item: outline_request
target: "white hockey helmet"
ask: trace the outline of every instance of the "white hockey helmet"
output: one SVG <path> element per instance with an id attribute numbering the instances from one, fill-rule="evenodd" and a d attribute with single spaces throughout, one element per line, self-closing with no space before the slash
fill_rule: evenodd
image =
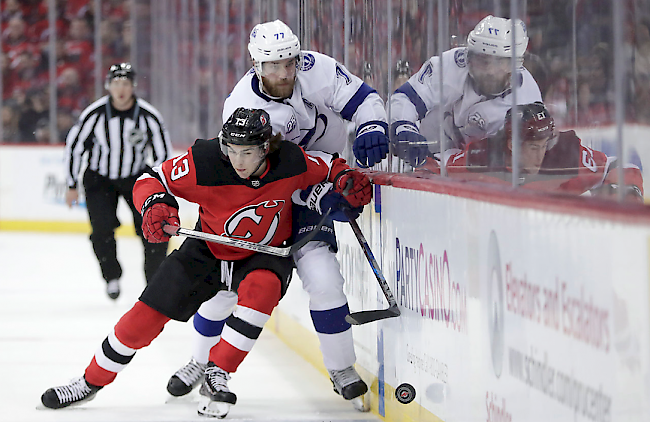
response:
<path id="1" fill-rule="evenodd" d="M 249 53 L 252 59 L 255 63 L 255 70 L 260 77 L 261 73 L 261 65 L 265 62 L 282 60 L 294 57 L 299 59 L 300 55 L 300 42 L 298 38 L 292 31 L 289 26 L 279 20 L 258 24 L 252 29 L 248 46 Z"/>
<path id="2" fill-rule="evenodd" d="M 467 40 L 468 51 L 483 54 L 500 57 L 511 57 L 512 53 L 512 38 L 511 34 L 512 26 L 512 20 L 489 15 L 481 20 L 469 34 Z M 515 52 L 519 66 L 523 66 L 523 56 L 527 48 L 528 42 L 527 30 L 524 23 L 520 20 L 516 18 L 515 23 Z"/>

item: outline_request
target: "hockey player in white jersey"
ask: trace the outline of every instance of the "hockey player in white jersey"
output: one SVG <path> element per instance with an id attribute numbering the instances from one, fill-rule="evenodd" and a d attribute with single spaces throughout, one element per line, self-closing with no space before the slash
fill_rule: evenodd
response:
<path id="1" fill-rule="evenodd" d="M 301 51 L 299 40 L 285 23 L 277 21 L 255 25 L 250 35 L 249 52 L 253 61 L 253 67 L 236 85 L 224 104 L 223 117 L 224 121 L 239 107 L 263 109 L 269 113 L 274 133 L 281 133 L 283 138 L 300 145 L 307 151 L 342 152 L 348 139 L 348 124 L 353 121 L 357 130 L 353 150 L 358 163 L 364 167 L 371 166 L 385 158 L 388 152 L 387 121 L 383 101 L 373 89 L 330 56 L 311 51 Z M 332 221 L 317 236 L 295 255 L 298 275 L 310 297 L 310 312 L 320 343 L 325 365 L 328 370 L 336 392 L 362 410 L 361 396 L 367 391 L 367 386 L 354 369 L 355 357 L 351 326 L 344 320 L 349 311 L 343 288 L 344 281 L 335 255 L 337 246 Z M 210 348 L 218 342 L 225 319 L 229 316 L 237 298 L 221 293 L 202 305 L 193 320 L 196 331 L 192 360 L 173 375 L 168 384 L 169 393 L 176 396 L 187 394 L 202 376 Z M 294 202 L 301 205 L 294 206 L 294 241 L 309 232 L 320 219 L 315 207 L 325 208 L 340 199 L 333 193 L 327 194 L 329 186 L 320 186 L 309 192 L 304 192 L 301 197 L 294 195 Z M 335 220 L 347 221 L 342 212 L 333 212 Z M 312 204 L 311 210 L 306 206 L 306 202 Z"/>
<path id="2" fill-rule="evenodd" d="M 512 20 L 489 15 L 481 20 L 468 35 L 466 47 L 453 48 L 427 60 L 417 72 L 391 96 L 391 141 L 394 154 L 416 167 L 422 164 L 429 153 L 429 145 L 437 141 L 437 132 L 428 140 L 420 134 L 419 122 L 432 113 L 434 121 L 439 113 L 439 107 L 443 108 L 445 147 L 460 150 L 470 141 L 482 139 L 493 135 L 503 126 L 504 116 L 512 106 L 511 67 L 512 43 L 511 34 Z M 533 77 L 523 66 L 523 57 L 529 42 L 525 26 L 518 18 L 515 22 L 515 52 L 518 68 L 517 104 L 527 104 L 542 100 L 539 88 Z M 441 97 L 440 80 L 441 66 L 443 79 Z"/>

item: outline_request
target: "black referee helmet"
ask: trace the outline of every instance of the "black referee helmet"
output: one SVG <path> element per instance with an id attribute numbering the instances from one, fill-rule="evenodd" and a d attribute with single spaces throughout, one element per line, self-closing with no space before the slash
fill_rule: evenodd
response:
<path id="1" fill-rule="evenodd" d="M 132 82 L 134 87 L 136 86 L 135 77 L 136 74 L 131 64 L 127 62 L 120 63 L 111 65 L 105 79 L 105 89 L 109 90 L 109 84 L 113 79 L 118 78 L 128 79 Z"/>

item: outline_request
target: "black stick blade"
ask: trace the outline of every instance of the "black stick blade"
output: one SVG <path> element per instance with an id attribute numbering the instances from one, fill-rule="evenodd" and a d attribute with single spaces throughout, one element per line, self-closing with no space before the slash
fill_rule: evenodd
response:
<path id="1" fill-rule="evenodd" d="M 362 311 L 353 313 L 346 315 L 345 320 L 349 323 L 353 325 L 360 325 L 384 319 L 400 316 L 400 311 L 396 306 L 383 310 L 374 310 Z"/>

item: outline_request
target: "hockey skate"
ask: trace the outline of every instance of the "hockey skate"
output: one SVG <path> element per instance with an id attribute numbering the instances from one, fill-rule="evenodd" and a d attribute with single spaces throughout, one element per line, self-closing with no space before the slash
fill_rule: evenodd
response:
<path id="1" fill-rule="evenodd" d="M 48 389 L 42 396 L 41 400 L 44 406 L 51 409 L 58 409 L 67 407 L 73 405 L 77 405 L 92 400 L 98 391 L 104 387 L 96 386 L 87 383 L 84 377 L 80 377 L 71 381 L 70 385 L 61 386 Z"/>
<path id="2" fill-rule="evenodd" d="M 205 371 L 207 364 L 198 363 L 193 357 L 189 362 L 178 370 L 169 380 L 167 387 L 167 391 L 173 396 L 178 397 L 183 396 L 189 393 L 204 379 Z"/>
<path id="3" fill-rule="evenodd" d="M 364 400 L 363 396 L 368 390 L 366 383 L 361 378 L 352 365 L 351 366 L 342 370 L 335 370 L 329 371 L 330 378 L 332 382 L 334 391 L 345 399 L 351 401 L 356 410 L 363 412 L 369 411 L 369 409 Z"/>
<path id="4" fill-rule="evenodd" d="M 201 397 L 199 403 L 198 414 L 210 417 L 224 418 L 228 413 L 231 405 L 236 404 L 237 396 L 228 389 L 227 382 L 230 378 L 228 373 L 214 364 L 213 362 L 209 362 L 205 371 L 205 378 L 200 389 L 200 393 Z"/>
<path id="5" fill-rule="evenodd" d="M 106 292 L 110 299 L 116 300 L 119 297 L 120 293 L 120 288 L 119 279 L 114 279 L 107 282 L 106 291 Z"/>

